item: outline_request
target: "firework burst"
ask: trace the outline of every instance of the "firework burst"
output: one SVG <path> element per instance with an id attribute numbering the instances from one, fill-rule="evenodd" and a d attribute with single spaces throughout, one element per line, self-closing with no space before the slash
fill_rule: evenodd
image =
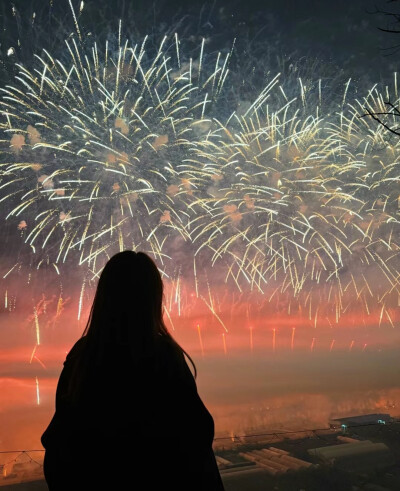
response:
<path id="1" fill-rule="evenodd" d="M 383 96 L 376 90 L 369 91 L 365 98 L 345 103 L 350 81 L 346 84 L 339 112 L 322 116 L 319 105 L 320 93 L 314 104 L 307 101 L 305 86 L 300 82 L 300 96 L 288 101 L 283 90 L 279 88 L 286 100 L 278 107 L 270 104 L 262 93 L 241 117 L 235 113 L 227 125 L 222 125 L 209 134 L 207 140 L 197 147 L 198 161 L 202 163 L 204 170 L 212 173 L 206 197 L 193 202 L 190 206 L 197 211 L 191 223 L 191 236 L 199 255 L 205 249 L 214 262 L 223 261 L 226 265 L 226 278 L 232 278 L 240 289 L 244 283 L 261 292 L 276 290 L 281 294 L 287 291 L 308 310 L 310 319 L 333 314 L 336 319 L 350 308 L 362 308 L 368 315 L 376 306 L 389 317 L 388 306 L 395 307 L 399 297 L 399 196 L 397 185 L 399 180 L 398 145 L 391 143 L 383 126 L 377 127 L 374 121 L 362 118 L 366 107 L 375 112 L 383 110 Z M 370 286 L 371 274 L 376 281 Z"/>
<path id="2" fill-rule="evenodd" d="M 117 48 L 100 50 L 95 42 L 91 47 L 78 31 L 66 43 L 65 54 L 57 59 L 45 50 L 30 70 L 20 64 L 13 84 L 2 88 L 2 152 L 0 198 L 7 210 L 5 215 L 39 259 L 57 265 L 68 260 L 88 266 L 97 276 L 106 258 L 118 250 L 137 247 L 149 251 L 163 263 L 166 256 L 178 263 L 184 244 L 188 244 L 188 263 L 193 266 L 196 296 L 200 296 L 196 264 L 209 268 L 217 264 L 225 279 L 238 287 L 288 298 L 288 311 L 306 310 L 316 326 L 319 316 L 339 317 L 354 306 L 368 313 L 377 308 L 391 320 L 390 309 L 399 299 L 398 243 L 399 193 L 398 144 L 391 144 L 386 131 L 372 120 L 363 117 L 366 108 L 371 112 L 382 111 L 385 96 L 374 87 L 361 99 L 348 100 L 351 85 L 349 79 L 341 96 L 324 114 L 321 82 L 313 83 L 298 79 L 298 96 L 290 98 L 278 74 L 251 100 L 242 100 L 228 91 L 230 51 L 207 56 L 204 38 L 194 59 L 184 55 L 178 35 L 163 38 L 156 49 L 147 48 L 148 38 L 137 44 L 122 43 L 119 32 Z M 371 277 L 379 278 L 372 286 Z"/>
<path id="3" fill-rule="evenodd" d="M 159 258 L 163 253 L 163 247 L 168 238 L 175 235 L 187 240 L 187 199 L 193 192 L 193 182 L 184 175 L 181 168 L 184 161 L 188 161 L 199 136 L 206 132 L 210 121 L 206 116 L 208 107 L 216 102 L 225 82 L 229 54 L 224 60 L 218 53 L 210 74 L 204 70 L 203 42 L 200 47 L 198 60 L 183 61 L 179 40 L 176 35 L 169 53 L 165 48 L 167 38 L 163 39 L 154 57 L 149 58 L 146 53 L 146 40 L 131 47 L 126 43 L 113 52 L 107 44 L 102 56 L 96 45 L 86 50 L 74 39 L 67 42 L 64 64 L 46 52 L 36 58 L 36 67 L 31 71 L 20 65 L 14 85 L 2 89 L 3 145 L 1 171 L 1 198 L 8 208 L 6 219 L 13 220 L 34 251 L 51 249 L 50 245 L 55 243 L 59 245 L 52 259 L 56 264 L 73 253 L 78 254 L 80 263 L 93 261 L 101 254 L 128 247 L 147 247 Z"/>

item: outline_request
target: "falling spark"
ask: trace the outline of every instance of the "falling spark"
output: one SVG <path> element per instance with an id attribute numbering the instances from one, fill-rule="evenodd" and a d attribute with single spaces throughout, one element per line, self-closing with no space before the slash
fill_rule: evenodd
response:
<path id="1" fill-rule="evenodd" d="M 83 302 L 83 298 L 85 287 L 85 282 L 83 282 L 81 289 L 79 300 L 78 315 L 78 320 L 80 320 L 82 311 Z"/>
<path id="2" fill-rule="evenodd" d="M 72 4 L 71 0 L 69 0 L 70 7 L 72 12 L 75 25 L 76 30 L 78 34 L 80 42 L 82 40 L 78 22 L 77 21 L 76 15 Z M 79 10 L 82 10 L 83 6 L 81 3 L 81 9 Z"/>
<path id="3" fill-rule="evenodd" d="M 335 343 L 335 340 L 333 339 L 330 345 L 330 347 L 329 351 L 331 352 Z"/>
<path id="4" fill-rule="evenodd" d="M 4 279 L 14 270 L 16 266 L 18 266 L 19 263 L 17 263 L 3 276 L 3 280 Z"/>
<path id="5" fill-rule="evenodd" d="M 313 336 L 310 348 L 310 351 L 313 352 L 314 350 L 316 338 L 314 337 Z"/>
<path id="6" fill-rule="evenodd" d="M 210 305 L 207 301 L 202 295 L 201 297 L 202 299 L 213 315 L 218 321 L 222 326 L 224 328 L 225 332 L 228 332 L 228 330 L 225 324 L 222 320 L 218 315 L 215 310 L 211 296 L 211 293 L 209 289 L 210 297 Z"/>
<path id="7" fill-rule="evenodd" d="M 198 282 L 196 266 L 196 260 L 194 256 L 193 260 L 194 276 L 195 285 L 196 295 L 197 299 L 199 296 L 198 286 Z"/>
<path id="8" fill-rule="evenodd" d="M 273 353 L 275 353 L 276 347 L 276 328 L 273 328 L 272 343 L 272 347 Z"/>
<path id="9" fill-rule="evenodd" d="M 36 345 L 39 346 L 40 344 L 40 331 L 39 324 L 38 313 L 36 307 L 34 307 L 34 318 L 35 322 L 36 340 Z"/>
<path id="10" fill-rule="evenodd" d="M 226 357 L 227 353 L 226 340 L 225 333 L 222 333 L 223 345 L 224 354 Z"/>
<path id="11" fill-rule="evenodd" d="M 60 295 L 57 303 L 56 318 L 61 314 L 61 313 L 63 305 L 63 299 L 61 295 L 60 293 Z"/>
<path id="12" fill-rule="evenodd" d="M 198 332 L 199 340 L 201 351 L 202 357 L 204 357 L 204 351 L 202 339 L 201 333 L 200 326 L 201 325 L 197 324 L 197 328 Z"/>
<path id="13" fill-rule="evenodd" d="M 34 355 L 35 360 L 45 369 L 46 369 L 46 365 L 36 356 L 38 355 Z"/>
<path id="14" fill-rule="evenodd" d="M 354 345 L 355 341 L 353 340 L 352 340 L 349 347 L 349 351 L 352 351 L 352 349 Z"/>
<path id="15" fill-rule="evenodd" d="M 36 397 L 37 405 L 40 405 L 40 398 L 39 385 L 39 381 L 37 376 L 35 377 L 36 383 Z"/>
<path id="16" fill-rule="evenodd" d="M 291 343 L 291 351 L 295 350 L 294 349 L 294 345 L 295 329 L 297 328 L 293 327 L 292 328 Z"/>
<path id="17" fill-rule="evenodd" d="M 171 324 L 172 330 L 175 331 L 175 327 L 169 312 L 165 305 L 164 306 L 164 310 L 167 315 L 168 318 Z"/>
<path id="18" fill-rule="evenodd" d="M 37 343 L 34 347 L 34 348 L 31 355 L 29 363 L 31 364 L 36 352 L 38 344 L 37 346 Z"/>

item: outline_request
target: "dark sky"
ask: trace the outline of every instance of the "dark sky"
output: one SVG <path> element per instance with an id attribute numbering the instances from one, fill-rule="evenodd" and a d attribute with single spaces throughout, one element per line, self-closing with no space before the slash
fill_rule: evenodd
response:
<path id="1" fill-rule="evenodd" d="M 236 38 L 238 47 L 250 42 L 251 54 L 262 58 L 271 47 L 285 54 L 297 52 L 299 57 L 306 56 L 316 57 L 323 64 L 331 63 L 338 69 L 349 70 L 354 78 L 365 76 L 376 82 L 381 76 L 388 77 L 397 67 L 399 54 L 387 48 L 399 44 L 396 35 L 380 32 L 378 27 L 388 27 L 394 17 L 372 12 L 378 10 L 400 11 L 400 2 L 396 1 L 389 4 L 386 0 L 336 0 L 332 1 L 310 0 L 263 0 L 233 1 L 214 0 L 204 1 L 160 0 L 152 1 L 114 0 L 87 0 L 79 20 L 82 30 L 90 31 L 97 37 L 112 29 L 115 33 L 119 18 L 123 18 L 125 29 L 133 35 L 160 34 L 168 29 L 180 31 L 180 36 L 204 36 L 213 40 L 216 49 Z M 68 0 L 4 0 L 0 4 L 0 45 L 2 62 L 7 64 L 7 49 L 20 43 L 16 56 L 26 62 L 34 49 L 38 50 L 42 47 L 55 48 L 73 26 Z M 80 0 L 73 0 L 74 9 L 79 13 Z M 17 15 L 12 15 L 11 5 L 16 7 Z M 32 23 L 33 11 L 37 15 Z"/>

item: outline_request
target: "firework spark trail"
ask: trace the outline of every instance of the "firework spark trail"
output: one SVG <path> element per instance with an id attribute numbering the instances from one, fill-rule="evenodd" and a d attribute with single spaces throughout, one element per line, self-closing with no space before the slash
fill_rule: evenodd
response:
<path id="1" fill-rule="evenodd" d="M 212 302 L 210 300 L 210 305 L 207 301 L 202 295 L 201 298 L 214 317 L 216 318 L 226 332 L 228 332 L 228 330 L 225 324 L 216 312 L 213 305 L 212 306 Z"/>
<path id="2" fill-rule="evenodd" d="M 223 349 L 225 357 L 227 355 L 227 351 L 226 340 L 225 333 L 222 333 L 223 345 Z"/>
<path id="3" fill-rule="evenodd" d="M 276 350 L 276 328 L 273 328 L 272 337 L 272 350 L 274 354 Z"/>
<path id="4" fill-rule="evenodd" d="M 37 405 L 40 405 L 40 398 L 39 381 L 37 376 L 35 377 L 36 393 L 36 401 Z"/>
<path id="5" fill-rule="evenodd" d="M 198 323 L 197 327 L 199 339 L 199 342 L 201 350 L 202 357 L 204 357 L 204 349 L 201 333 L 200 325 Z"/>
<path id="6" fill-rule="evenodd" d="M 36 345 L 39 346 L 40 344 L 40 329 L 38 317 L 38 313 L 36 307 L 34 309 L 35 331 L 36 333 Z"/>

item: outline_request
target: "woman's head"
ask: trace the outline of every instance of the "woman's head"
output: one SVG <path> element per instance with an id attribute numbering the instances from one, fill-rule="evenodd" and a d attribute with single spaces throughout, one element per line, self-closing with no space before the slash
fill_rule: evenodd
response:
<path id="1" fill-rule="evenodd" d="M 127 251 L 116 254 L 107 262 L 100 276 L 95 295 L 89 320 L 84 333 L 91 337 L 101 339 L 107 343 L 129 343 L 133 338 L 139 343 L 148 342 L 159 334 L 164 334 L 166 330 L 162 320 L 163 284 L 160 273 L 154 261 L 146 254 L 142 252 Z"/>

